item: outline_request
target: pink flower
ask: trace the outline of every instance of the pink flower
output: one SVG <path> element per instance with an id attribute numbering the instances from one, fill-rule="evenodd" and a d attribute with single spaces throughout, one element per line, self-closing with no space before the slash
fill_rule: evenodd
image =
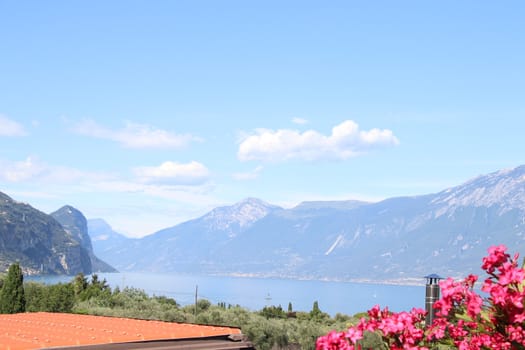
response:
<path id="1" fill-rule="evenodd" d="M 496 268 L 504 262 L 507 261 L 510 256 L 504 252 L 508 249 L 503 245 L 498 246 L 493 246 L 488 249 L 489 256 L 482 258 L 482 268 L 489 273 L 493 273 Z"/>
<path id="2" fill-rule="evenodd" d="M 437 317 L 439 318 L 434 319 L 427 336 L 427 341 L 431 341 L 435 339 L 439 340 L 445 337 L 446 330 L 448 325 L 448 321 L 447 319 L 442 317 Z"/>
<path id="3" fill-rule="evenodd" d="M 466 292 L 467 314 L 472 318 L 474 318 L 481 313 L 481 309 L 483 302 L 482 298 L 471 290 L 470 290 Z"/>
<path id="4" fill-rule="evenodd" d="M 352 327 L 347 330 L 346 335 L 345 335 L 348 340 L 349 338 L 352 344 L 356 344 L 357 341 L 363 338 L 363 334 L 362 330 L 355 328 Z"/>
<path id="5" fill-rule="evenodd" d="M 355 348 L 349 344 L 346 339 L 344 332 L 340 332 L 332 331 L 326 335 L 318 338 L 316 342 L 316 350 L 352 350 Z"/>
<path id="6" fill-rule="evenodd" d="M 523 269 L 517 267 L 515 262 L 506 262 L 501 264 L 499 268 L 500 273 L 498 281 L 501 285 L 505 286 L 514 283 L 518 283 L 524 279 L 525 273 Z"/>
<path id="7" fill-rule="evenodd" d="M 506 289 L 501 286 L 502 285 L 496 284 L 492 281 L 493 280 L 487 279 L 482 287 L 482 291 L 489 293 L 492 302 L 497 305 L 504 305 L 506 301 L 506 295 L 507 297 Z"/>
<path id="8" fill-rule="evenodd" d="M 523 329 L 525 320 L 525 270 L 517 266 L 518 253 L 511 260 L 504 245 L 489 248 L 489 255 L 483 259 L 483 267 L 489 275 L 482 285 L 482 290 L 490 296 L 485 300 L 473 290 L 477 277 L 471 274 L 462 281 L 455 281 L 449 278 L 440 282 L 441 298 L 433 305 L 437 312 L 432 325 L 426 329 L 424 325 L 425 312 L 420 309 L 414 309 L 409 312 L 392 313 L 386 308 L 382 309 L 377 305 L 368 311 L 368 318 L 361 319 L 357 325 L 349 328 L 346 333 L 332 332 L 317 340 L 317 349 L 336 350 L 334 349 L 355 350 L 356 342 L 363 337 L 364 330 L 379 333 L 390 349 L 421 350 L 435 347 L 435 342 L 445 342 L 445 344 L 453 344 L 460 350 L 478 350 L 482 349 L 499 350 L 525 349 L 525 330 Z"/>

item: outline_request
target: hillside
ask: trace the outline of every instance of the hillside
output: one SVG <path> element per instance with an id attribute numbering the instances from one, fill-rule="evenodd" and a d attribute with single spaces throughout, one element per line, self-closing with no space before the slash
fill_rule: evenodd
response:
<path id="1" fill-rule="evenodd" d="M 87 250 L 69 234 L 62 227 L 54 218 L 24 203 L 17 202 L 0 191 L 0 271 L 6 270 L 14 262 L 19 261 L 24 273 L 31 274 L 39 273 L 50 274 L 66 274 L 73 275 L 80 272 L 87 274 L 92 272 L 91 261 Z"/>
<path id="2" fill-rule="evenodd" d="M 400 280 L 421 277 L 432 272 L 447 276 L 459 276 L 478 271 L 480 260 L 490 245 L 507 244 L 514 251 L 525 251 L 525 166 L 477 177 L 461 185 L 428 195 L 392 198 L 376 203 L 350 201 L 336 202 L 308 202 L 291 209 L 285 209 L 251 198 L 227 207 L 217 208 L 202 217 L 162 230 L 138 240 L 123 239 L 116 247 L 95 252 L 120 270 L 127 271 L 176 272 L 347 280 Z"/>

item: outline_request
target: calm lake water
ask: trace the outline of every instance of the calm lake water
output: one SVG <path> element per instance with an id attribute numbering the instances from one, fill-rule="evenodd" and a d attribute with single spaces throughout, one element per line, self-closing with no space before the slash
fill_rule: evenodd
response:
<path id="1" fill-rule="evenodd" d="M 391 311 L 407 311 L 414 307 L 424 308 L 425 286 L 409 286 L 340 282 L 309 281 L 278 279 L 183 275 L 163 274 L 129 273 L 99 273 L 100 279 L 106 279 L 109 285 L 113 288 L 117 286 L 122 289 L 127 286 L 141 289 L 150 295 L 162 295 L 174 298 L 179 304 L 186 305 L 194 303 L 196 289 L 199 298 L 206 298 L 213 304 L 220 302 L 234 305 L 238 304 L 251 310 L 259 310 L 268 305 L 280 305 L 286 310 L 290 301 L 293 305 L 293 309 L 297 311 L 311 311 L 314 301 L 318 301 L 321 310 L 333 316 L 338 312 L 350 315 L 367 310 L 378 303 L 381 307 L 388 306 Z M 68 276 L 31 276 L 24 279 L 50 284 L 71 281 L 74 277 Z"/>

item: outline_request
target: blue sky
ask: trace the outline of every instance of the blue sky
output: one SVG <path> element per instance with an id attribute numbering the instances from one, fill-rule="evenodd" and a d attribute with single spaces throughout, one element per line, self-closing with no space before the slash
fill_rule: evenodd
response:
<path id="1" fill-rule="evenodd" d="M 307 200 L 358 199 L 375 201 L 390 197 L 437 192 L 478 175 L 523 164 L 525 117 L 525 24 L 523 17 L 525 6 L 521 1 L 158 1 L 49 1 L 0 1 L 0 191 L 48 213 L 66 204 L 74 205 L 89 218 L 103 217 L 118 231 L 136 237 L 194 218 L 219 205 L 231 204 L 247 197 L 257 197 L 271 203 L 288 207 Z"/>

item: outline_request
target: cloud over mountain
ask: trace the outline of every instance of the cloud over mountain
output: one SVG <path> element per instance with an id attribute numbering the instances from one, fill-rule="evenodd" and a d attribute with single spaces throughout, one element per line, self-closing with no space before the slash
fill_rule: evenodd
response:
<path id="1" fill-rule="evenodd" d="M 239 160 L 244 161 L 256 160 L 265 161 L 276 161 L 299 160 L 311 161 L 329 159 L 343 160 L 360 155 L 374 149 L 390 147 L 400 143 L 391 130 L 374 128 L 370 130 L 360 130 L 359 125 L 351 120 L 347 120 L 333 127 L 331 135 L 324 135 L 317 131 L 311 130 L 300 132 L 296 130 L 284 129 L 275 130 L 265 129 L 258 129 L 253 133 L 244 137 L 239 146 L 238 155 Z"/>

